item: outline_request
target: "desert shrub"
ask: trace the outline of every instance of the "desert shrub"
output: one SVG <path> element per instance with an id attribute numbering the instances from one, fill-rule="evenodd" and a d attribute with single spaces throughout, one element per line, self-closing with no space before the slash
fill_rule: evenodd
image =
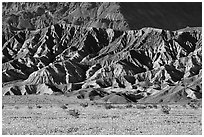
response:
<path id="1" fill-rule="evenodd" d="M 196 109 L 198 109 L 201 105 L 201 103 L 194 101 L 196 102 L 189 102 L 188 104 L 191 108 Z"/>
<path id="2" fill-rule="evenodd" d="M 65 109 L 69 108 L 65 105 L 61 105 L 60 108 Z"/>
<path id="3" fill-rule="evenodd" d="M 112 118 L 112 119 L 121 117 L 119 116 L 115 115 L 110 117 Z"/>
<path id="4" fill-rule="evenodd" d="M 37 108 L 42 108 L 42 106 L 40 105 L 36 105 Z"/>
<path id="5" fill-rule="evenodd" d="M 79 117 L 80 114 L 78 110 L 74 109 L 68 111 L 69 115 L 70 115 L 76 118 L 80 118 Z"/>
<path id="6" fill-rule="evenodd" d="M 71 127 L 67 129 L 68 134 L 69 133 L 76 132 L 80 129 L 76 127 Z"/>
<path id="7" fill-rule="evenodd" d="M 19 106 L 15 106 L 15 109 L 19 109 Z"/>
<path id="8" fill-rule="evenodd" d="M 153 108 L 157 109 L 158 108 L 157 104 L 153 104 Z"/>
<path id="9" fill-rule="evenodd" d="M 88 107 L 88 103 L 80 103 L 80 106 L 85 107 L 83 108 Z"/>
<path id="10" fill-rule="evenodd" d="M 186 104 L 185 104 L 181 106 L 184 108 L 187 108 Z"/>
<path id="11" fill-rule="evenodd" d="M 109 109 L 114 108 L 114 106 L 110 104 L 105 104 L 104 107 L 105 105 L 105 109 Z"/>
<path id="12" fill-rule="evenodd" d="M 132 104 L 128 104 L 124 107 L 128 108 L 132 108 L 134 106 Z"/>
<path id="13" fill-rule="evenodd" d="M 96 104 L 93 102 L 91 102 L 90 105 L 92 105 L 92 106 Z"/>
<path id="14" fill-rule="evenodd" d="M 28 109 L 33 109 L 33 107 L 32 106 L 28 106 Z"/>
<path id="15" fill-rule="evenodd" d="M 147 107 L 149 108 L 153 108 L 153 105 L 152 104 L 148 104 Z"/>
<path id="16" fill-rule="evenodd" d="M 144 104 L 137 104 L 136 107 L 138 109 L 146 109 L 148 107 Z"/>
<path id="17" fill-rule="evenodd" d="M 166 114 L 170 114 L 169 113 L 171 109 L 172 108 L 167 105 L 162 105 L 161 108 L 162 112 Z"/>

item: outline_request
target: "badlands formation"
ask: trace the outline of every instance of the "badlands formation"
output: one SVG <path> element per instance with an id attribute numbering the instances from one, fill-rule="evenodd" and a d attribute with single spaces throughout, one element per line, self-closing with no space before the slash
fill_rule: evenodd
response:
<path id="1" fill-rule="evenodd" d="M 67 96 L 75 96 L 80 99 L 101 100 L 106 102 L 119 103 L 137 102 L 148 103 L 178 102 L 202 98 L 202 24 L 201 4 L 183 3 L 172 3 L 170 7 L 167 3 L 93 3 L 26 3 L 22 2 L 18 3 L 3 3 L 2 14 L 3 23 L 2 42 L 2 95 L 53 94 L 63 94 Z"/>

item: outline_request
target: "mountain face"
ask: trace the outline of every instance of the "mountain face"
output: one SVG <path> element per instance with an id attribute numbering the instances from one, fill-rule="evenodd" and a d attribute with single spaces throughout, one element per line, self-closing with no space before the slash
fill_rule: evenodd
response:
<path id="1" fill-rule="evenodd" d="M 172 22 L 177 21 L 180 15 L 180 25 L 168 22 L 162 12 L 157 17 L 158 8 L 162 11 L 166 4 L 161 3 L 75 3 L 3 3 L 3 29 L 2 44 L 2 69 L 3 95 L 51 94 L 58 92 L 62 93 L 68 96 L 75 95 L 79 98 L 89 98 L 90 100 L 101 99 L 107 102 L 120 103 L 120 100 L 124 102 L 175 102 L 190 99 L 202 99 L 202 32 L 200 27 L 190 27 L 179 29 L 184 25 L 190 25 L 201 26 L 200 21 L 199 3 L 173 3 L 168 9 L 178 9 L 165 16 L 170 17 Z M 190 12 L 185 9 L 191 4 L 190 8 L 198 10 Z M 174 18 L 173 15 L 178 10 L 180 11 L 178 16 Z M 145 13 L 140 7 L 147 7 Z M 197 14 L 197 19 L 193 20 L 195 14 Z M 190 18 L 189 24 L 184 23 Z M 138 21 L 144 21 L 144 26 Z M 151 26 L 156 27 L 161 26 L 158 28 L 152 28 Z M 179 30 L 170 31 L 175 28 Z M 140 17 L 144 19 L 139 20 Z"/>

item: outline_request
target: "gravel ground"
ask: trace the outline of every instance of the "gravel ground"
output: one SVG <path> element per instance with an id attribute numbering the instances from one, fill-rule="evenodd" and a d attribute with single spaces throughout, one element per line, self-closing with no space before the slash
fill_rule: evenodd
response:
<path id="1" fill-rule="evenodd" d="M 125 105 L 115 105 L 116 108 L 107 109 L 102 105 L 91 105 L 90 103 L 88 107 L 83 107 L 78 104 L 68 104 L 63 107 L 59 104 L 40 104 L 38 101 L 38 104 L 6 104 L 7 101 L 3 100 L 4 107 L 2 113 L 2 131 L 3 135 L 23 135 L 27 134 L 32 135 L 50 134 L 55 134 L 59 135 L 64 134 L 87 135 L 112 135 L 116 134 L 123 135 L 137 135 L 141 134 L 150 135 L 202 135 L 202 108 L 194 109 L 189 107 L 185 108 L 179 105 L 170 105 L 171 109 L 170 114 L 165 114 L 161 111 L 161 107 L 156 108 L 152 108 L 138 109 L 134 104 L 131 108 L 126 108 Z M 70 115 L 70 110 L 78 110 L 79 114 L 79 117 L 77 117 Z"/>

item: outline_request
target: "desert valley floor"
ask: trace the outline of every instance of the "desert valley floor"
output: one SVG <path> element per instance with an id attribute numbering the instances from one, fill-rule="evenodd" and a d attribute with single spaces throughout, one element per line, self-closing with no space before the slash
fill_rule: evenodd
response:
<path id="1" fill-rule="evenodd" d="M 31 135 L 54 134 L 61 135 L 65 134 L 86 135 L 114 135 L 116 134 L 125 135 L 163 135 L 202 135 L 202 111 L 201 107 L 194 109 L 187 105 L 177 104 L 168 105 L 171 107 L 169 114 L 163 113 L 160 105 L 145 104 L 112 104 L 111 107 L 107 107 L 103 104 L 87 100 L 87 101 L 77 99 L 70 97 L 68 98 L 64 96 L 52 96 L 40 96 L 10 97 L 9 102 L 7 97 L 3 98 L 3 106 L 4 104 L 2 115 L 2 131 L 3 135 L 18 135 L 27 134 Z M 88 105 L 86 106 L 82 105 L 85 101 Z M 75 115 L 70 112 L 77 111 Z"/>

